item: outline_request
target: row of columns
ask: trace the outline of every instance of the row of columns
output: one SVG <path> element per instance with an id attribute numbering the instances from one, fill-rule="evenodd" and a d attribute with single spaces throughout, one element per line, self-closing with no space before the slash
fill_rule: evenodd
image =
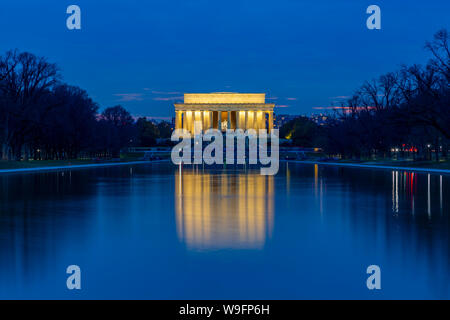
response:
<path id="1" fill-rule="evenodd" d="M 176 110 L 175 129 L 186 129 L 192 133 L 194 130 L 194 122 L 199 120 L 202 124 L 202 129 L 205 130 L 212 128 L 221 130 L 230 129 L 241 129 L 245 130 L 250 129 L 266 129 L 266 119 L 265 114 L 268 113 L 268 131 L 270 132 L 273 128 L 273 111 L 182 111 Z M 222 127 L 223 121 L 226 121 L 226 127 Z"/>

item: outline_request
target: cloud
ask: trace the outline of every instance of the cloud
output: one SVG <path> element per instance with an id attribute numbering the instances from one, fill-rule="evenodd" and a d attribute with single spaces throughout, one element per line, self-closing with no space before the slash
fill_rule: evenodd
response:
<path id="1" fill-rule="evenodd" d="M 331 106 L 327 107 L 312 107 L 312 109 L 321 110 L 332 109 L 330 110 L 337 109 L 345 108 L 347 107 L 334 106 Z"/>
<path id="2" fill-rule="evenodd" d="M 329 99 L 334 100 L 334 99 L 343 100 L 349 99 L 352 97 L 350 96 L 343 95 L 341 96 L 330 97 Z"/>
<path id="3" fill-rule="evenodd" d="M 113 95 L 119 98 L 118 101 L 120 102 L 141 101 L 149 99 L 156 101 L 182 101 L 184 97 L 183 97 L 181 92 L 175 91 L 160 91 L 154 90 L 150 88 L 142 88 L 146 93 L 117 93 Z"/>
<path id="4" fill-rule="evenodd" d="M 289 97 L 285 99 L 291 101 L 295 101 L 298 99 L 293 97 Z"/>
<path id="5" fill-rule="evenodd" d="M 172 121 L 172 117 L 164 117 L 160 116 L 162 117 L 154 116 L 147 116 L 146 118 L 149 120 L 165 121 L 170 121 L 168 122 Z"/>
<path id="6" fill-rule="evenodd" d="M 118 101 L 128 102 L 129 101 L 140 101 L 144 100 L 143 94 L 139 93 L 116 93 L 118 94 L 113 94 L 114 96 L 119 97 L 119 99 Z"/>
<path id="7" fill-rule="evenodd" d="M 184 97 L 182 96 L 174 96 L 172 97 L 153 97 L 152 100 L 157 101 L 183 101 Z"/>
<path id="8" fill-rule="evenodd" d="M 182 94 L 182 92 L 174 91 L 160 91 L 152 90 L 151 92 L 152 94 L 169 95 L 178 95 Z"/>
<path id="9" fill-rule="evenodd" d="M 136 121 L 140 118 L 144 118 L 147 120 L 152 120 L 158 122 L 162 121 L 171 122 L 172 120 L 172 118 L 171 117 L 153 116 L 146 116 L 138 114 L 134 114 L 133 116 L 132 114 L 133 119 Z"/>
<path id="10" fill-rule="evenodd" d="M 312 109 L 319 110 L 343 110 L 344 113 L 350 113 L 352 110 L 352 108 L 347 106 L 331 106 L 327 107 L 312 107 Z M 373 106 L 358 106 L 353 108 L 356 112 L 364 110 L 372 110 L 376 108 Z"/>
<path id="11" fill-rule="evenodd" d="M 286 105 L 275 105 L 275 107 L 282 108 L 286 108 L 290 106 Z"/>

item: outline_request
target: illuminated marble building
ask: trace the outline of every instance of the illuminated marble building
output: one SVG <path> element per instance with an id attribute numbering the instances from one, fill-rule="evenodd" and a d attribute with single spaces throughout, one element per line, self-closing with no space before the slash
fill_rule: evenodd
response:
<path id="1" fill-rule="evenodd" d="M 184 94 L 184 103 L 180 104 L 174 104 L 176 113 L 175 122 L 175 128 L 178 129 L 184 128 L 193 134 L 194 128 L 194 121 L 201 121 L 203 130 L 211 128 L 218 129 L 224 131 L 227 129 L 241 129 L 245 130 L 250 129 L 268 129 L 269 133 L 273 126 L 273 112 L 274 104 L 269 104 L 265 102 L 265 93 L 252 94 L 232 93 L 220 93 L 197 94 L 189 93 Z"/>

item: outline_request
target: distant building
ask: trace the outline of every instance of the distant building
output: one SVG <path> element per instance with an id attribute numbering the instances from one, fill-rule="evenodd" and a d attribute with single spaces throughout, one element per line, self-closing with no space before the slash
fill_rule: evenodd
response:
<path id="1" fill-rule="evenodd" d="M 319 125 L 324 125 L 328 121 L 329 117 L 328 115 L 320 113 L 321 114 L 312 114 L 310 117 L 310 119 L 314 122 Z"/>
<path id="2" fill-rule="evenodd" d="M 277 113 L 274 117 L 274 128 L 280 129 L 280 128 L 288 122 L 297 118 L 301 116 L 297 115 L 291 115 L 283 114 L 277 115 Z"/>

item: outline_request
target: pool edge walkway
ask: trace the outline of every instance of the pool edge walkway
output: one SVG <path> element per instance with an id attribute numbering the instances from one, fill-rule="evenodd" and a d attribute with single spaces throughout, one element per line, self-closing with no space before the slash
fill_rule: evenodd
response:
<path id="1" fill-rule="evenodd" d="M 288 160 L 286 162 L 302 163 L 307 164 L 330 165 L 335 166 L 352 167 L 357 168 L 380 169 L 410 171 L 422 172 L 437 173 L 441 173 L 450 174 L 450 169 L 443 169 L 423 168 L 394 166 L 374 165 L 368 165 L 352 163 L 325 162 L 315 161 Z"/>
<path id="2" fill-rule="evenodd" d="M 64 170 L 73 169 L 94 168 L 103 167 L 118 166 L 127 165 L 144 164 L 148 164 L 164 162 L 168 160 L 156 160 L 154 161 L 137 161 L 121 162 L 101 163 L 97 163 L 77 165 L 55 166 L 29 168 L 2 169 L 0 169 L 0 174 L 5 173 L 17 173 L 36 172 L 43 171 Z"/>
<path id="3" fill-rule="evenodd" d="M 166 162 L 169 160 L 156 160 L 154 161 L 135 161 L 123 162 L 101 163 L 97 163 L 78 165 L 57 166 L 26 168 L 4 169 L 0 169 L 0 174 L 5 173 L 21 173 L 45 171 L 63 170 L 74 169 L 93 168 L 117 166 L 156 163 Z M 284 162 L 288 162 L 308 164 L 313 164 L 335 166 L 359 168 L 376 169 L 395 170 L 436 173 L 441 173 L 450 174 L 450 169 L 444 169 L 422 168 L 409 167 L 376 165 L 368 165 L 352 163 L 325 162 L 315 161 L 287 160 L 281 160 Z"/>

